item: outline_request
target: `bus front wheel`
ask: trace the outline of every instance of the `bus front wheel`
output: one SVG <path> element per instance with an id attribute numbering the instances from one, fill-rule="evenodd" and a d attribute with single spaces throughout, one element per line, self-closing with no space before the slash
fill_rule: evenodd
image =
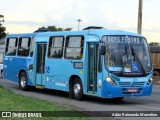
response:
<path id="1" fill-rule="evenodd" d="M 75 78 L 75 81 L 74 79 L 72 88 L 73 94 L 73 98 L 77 100 L 81 100 L 83 95 L 83 90 L 81 80 L 79 78 Z"/>
<path id="2" fill-rule="evenodd" d="M 22 72 L 20 75 L 19 79 L 20 89 L 24 91 L 28 90 L 27 89 L 27 76 L 25 72 Z"/>

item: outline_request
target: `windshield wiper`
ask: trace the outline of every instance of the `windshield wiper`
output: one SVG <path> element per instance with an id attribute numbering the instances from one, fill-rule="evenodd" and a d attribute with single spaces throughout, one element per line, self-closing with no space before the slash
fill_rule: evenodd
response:
<path id="1" fill-rule="evenodd" d="M 132 45 L 129 46 L 131 46 L 131 50 L 132 54 L 136 59 L 141 68 L 142 71 L 144 76 L 146 75 L 146 72 L 141 62 L 140 61 L 140 60 L 137 55 L 133 49 Z"/>

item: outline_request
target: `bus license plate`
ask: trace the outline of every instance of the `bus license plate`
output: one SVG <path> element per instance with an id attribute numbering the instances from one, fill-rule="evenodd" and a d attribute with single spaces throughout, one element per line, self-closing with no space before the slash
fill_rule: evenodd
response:
<path id="1" fill-rule="evenodd" d="M 128 92 L 134 93 L 137 92 L 137 89 L 135 88 L 130 88 L 129 87 Z"/>

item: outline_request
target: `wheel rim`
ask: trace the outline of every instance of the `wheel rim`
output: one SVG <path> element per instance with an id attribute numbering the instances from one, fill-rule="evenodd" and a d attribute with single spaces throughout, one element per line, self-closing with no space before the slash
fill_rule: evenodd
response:
<path id="1" fill-rule="evenodd" d="M 26 81 L 25 77 L 22 76 L 21 79 L 21 86 L 23 89 L 26 85 Z"/>
<path id="2" fill-rule="evenodd" d="M 81 89 L 80 83 L 79 85 L 78 83 L 74 85 L 74 93 L 77 97 L 80 93 Z"/>

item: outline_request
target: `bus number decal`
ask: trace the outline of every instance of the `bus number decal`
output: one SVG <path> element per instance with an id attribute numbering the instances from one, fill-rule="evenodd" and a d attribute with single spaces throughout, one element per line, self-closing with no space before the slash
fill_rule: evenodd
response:
<path id="1" fill-rule="evenodd" d="M 74 68 L 77 69 L 83 69 L 83 63 L 81 62 L 74 62 Z"/>

